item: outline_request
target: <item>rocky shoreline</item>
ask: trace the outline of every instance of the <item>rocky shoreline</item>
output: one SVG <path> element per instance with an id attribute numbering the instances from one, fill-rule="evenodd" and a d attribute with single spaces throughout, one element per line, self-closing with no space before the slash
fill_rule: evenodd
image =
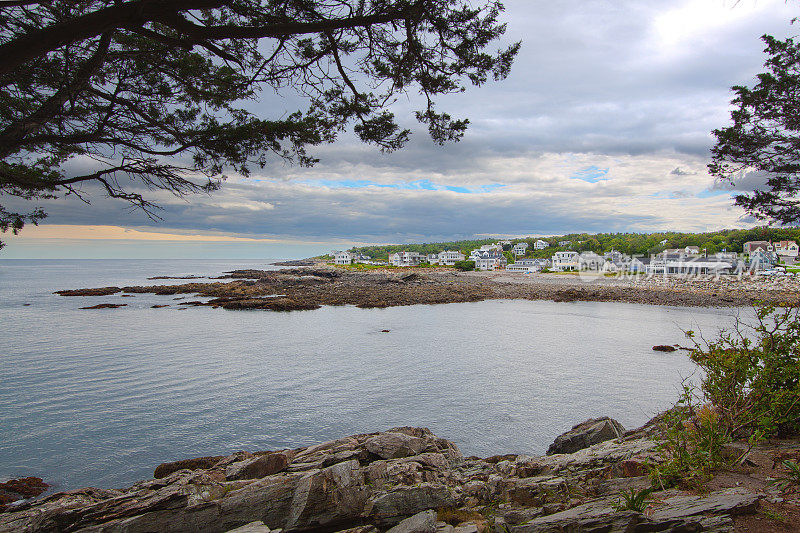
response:
<path id="1" fill-rule="evenodd" d="M 361 434 L 298 449 L 234 454 L 164 463 L 155 469 L 154 478 L 120 490 L 88 488 L 58 493 L 0 510 L 0 532 L 256 532 L 439 533 L 642 532 L 749 531 L 751 521 L 770 527 L 780 523 L 758 509 L 778 509 L 788 517 L 800 517 L 798 492 L 783 492 L 767 483 L 762 470 L 779 453 L 800 455 L 800 443 L 793 441 L 752 450 L 745 465 L 718 475 L 703 494 L 674 489 L 655 491 L 645 512 L 619 509 L 620 491 L 650 487 L 645 464 L 660 461 L 653 422 L 636 431 L 625 431 L 617 422 L 606 418 L 586 421 L 558 438 L 547 456 L 506 455 L 483 458 L 462 456 L 456 444 L 432 434 L 427 428 L 402 427 L 379 433 Z"/>
<path id="2" fill-rule="evenodd" d="M 193 295 L 210 299 L 179 304 L 218 307 L 226 309 L 263 309 L 283 311 L 316 309 L 324 305 L 352 305 L 363 308 L 380 308 L 393 306 L 483 301 L 491 299 L 516 299 L 564 301 L 613 301 L 657 305 L 717 307 L 748 306 L 758 301 L 780 304 L 800 305 L 800 287 L 792 280 L 727 280 L 697 279 L 691 280 L 637 277 L 633 279 L 544 274 L 528 275 L 499 272 L 459 272 L 451 269 L 433 268 L 356 270 L 322 266 L 269 271 L 257 270 L 237 270 L 216 278 L 227 281 L 195 282 L 179 284 L 75 289 L 56 291 L 63 296 L 128 296 L 147 293 L 162 295 Z"/>

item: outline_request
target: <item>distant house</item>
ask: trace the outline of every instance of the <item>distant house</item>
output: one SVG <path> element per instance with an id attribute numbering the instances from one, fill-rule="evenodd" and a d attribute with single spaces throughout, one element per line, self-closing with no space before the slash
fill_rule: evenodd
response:
<path id="1" fill-rule="evenodd" d="M 514 245 L 512 250 L 515 256 L 524 256 L 527 251 L 528 246 L 529 246 L 527 242 L 521 242 Z"/>
<path id="2" fill-rule="evenodd" d="M 581 253 L 578 257 L 579 269 L 582 270 L 600 270 L 606 262 L 604 258 L 594 252 L 589 251 Z"/>
<path id="3" fill-rule="evenodd" d="M 479 251 L 475 256 L 475 270 L 496 270 L 505 268 L 507 264 L 507 260 L 503 254 L 495 251 Z"/>
<path id="4" fill-rule="evenodd" d="M 611 251 L 603 254 L 603 258 L 617 265 L 625 262 L 626 256 L 620 252 L 612 249 Z"/>
<path id="5" fill-rule="evenodd" d="M 768 252 L 775 252 L 774 246 L 770 242 L 766 241 L 749 241 L 744 243 L 743 248 L 743 252 L 748 255 L 750 255 L 758 249 L 760 248 Z"/>
<path id="6" fill-rule="evenodd" d="M 517 260 L 513 263 L 506 266 L 505 269 L 506 271 L 527 273 L 532 272 L 536 272 L 540 271 L 542 267 L 539 260 L 530 258 L 523 258 Z"/>
<path id="7" fill-rule="evenodd" d="M 354 259 L 354 255 L 347 251 L 335 251 L 331 253 L 334 257 L 334 263 L 338 265 L 348 265 L 352 264 Z"/>
<path id="8" fill-rule="evenodd" d="M 537 240 L 534 244 L 534 249 L 538 250 L 542 250 L 547 248 L 550 246 L 549 242 L 541 240 Z"/>
<path id="9" fill-rule="evenodd" d="M 798 257 L 798 252 L 800 251 L 796 242 L 792 240 L 793 241 L 781 241 L 773 243 L 775 253 L 781 256 L 784 256 L 794 258 Z"/>
<path id="10" fill-rule="evenodd" d="M 572 244 L 570 240 L 563 240 L 558 242 L 558 246 L 561 247 L 569 246 Z"/>
<path id="11" fill-rule="evenodd" d="M 668 243 L 668 239 L 663 239 L 665 240 L 660 241 L 661 246 L 662 245 L 666 245 Z"/>
<path id="12" fill-rule="evenodd" d="M 709 275 L 730 274 L 736 266 L 732 261 L 715 258 L 691 257 L 683 255 L 676 257 L 662 254 L 652 257 L 647 268 L 647 273 L 655 275 L 667 275 L 671 274 L 684 275 Z"/>
<path id="13" fill-rule="evenodd" d="M 633 257 L 628 264 L 628 272 L 647 272 L 647 267 L 649 266 L 650 260 L 649 258 L 637 257 Z"/>
<path id="14" fill-rule="evenodd" d="M 773 251 L 768 251 L 761 247 L 759 247 L 749 254 L 749 269 L 752 271 L 766 270 L 772 268 L 778 261 L 778 255 Z"/>
<path id="15" fill-rule="evenodd" d="M 665 249 L 660 255 L 673 256 L 686 258 L 699 256 L 700 252 L 699 247 L 695 246 L 688 246 L 684 248 L 669 249 Z"/>
<path id="16" fill-rule="evenodd" d="M 425 256 L 415 252 L 401 251 L 403 252 L 397 252 L 389 256 L 389 262 L 391 265 L 400 267 L 407 266 L 418 266 L 422 261 Z"/>
<path id="17" fill-rule="evenodd" d="M 454 265 L 457 261 L 462 261 L 466 258 L 461 252 L 457 251 L 446 250 L 439 253 L 437 261 L 439 265 L 446 265 L 450 266 Z"/>
<path id="18" fill-rule="evenodd" d="M 552 258 L 552 270 L 557 272 L 564 271 L 579 270 L 579 256 L 577 252 L 571 251 L 561 251 L 555 253 Z"/>

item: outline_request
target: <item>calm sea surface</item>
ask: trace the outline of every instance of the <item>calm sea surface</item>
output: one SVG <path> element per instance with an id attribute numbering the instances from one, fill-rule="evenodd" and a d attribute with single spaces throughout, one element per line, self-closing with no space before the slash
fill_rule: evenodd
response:
<path id="1" fill-rule="evenodd" d="M 152 476 L 153 467 L 164 461 L 237 451 L 296 447 L 351 434 L 381 430 L 401 425 L 427 426 L 437 434 L 455 441 L 465 454 L 543 453 L 555 436 L 588 417 L 608 415 L 633 428 L 672 404 L 682 377 L 691 376 L 695 367 L 682 352 L 664 354 L 651 351 L 654 344 L 686 343 L 681 330 L 697 328 L 710 335 L 731 322 L 731 310 L 661 307 L 618 303 L 501 301 L 365 310 L 349 307 L 329 307 L 305 312 L 231 311 L 201 307 L 180 310 L 172 296 L 58 297 L 51 292 L 59 289 L 148 283 L 148 275 L 217 274 L 235 268 L 269 268 L 269 261 L 0 260 L 0 478 L 36 475 L 64 490 L 82 486 L 117 487 Z M 78 310 L 82 306 L 106 302 L 128 303 L 121 309 Z M 161 309 L 150 309 L 155 303 L 172 305 Z"/>

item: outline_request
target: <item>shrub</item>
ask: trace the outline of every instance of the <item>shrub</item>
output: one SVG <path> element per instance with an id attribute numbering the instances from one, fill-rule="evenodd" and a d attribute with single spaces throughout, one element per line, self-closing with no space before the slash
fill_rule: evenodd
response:
<path id="1" fill-rule="evenodd" d="M 465 260 L 463 261 L 458 261 L 453 264 L 455 268 L 461 271 L 473 271 L 475 268 L 475 261 Z"/>
<path id="2" fill-rule="evenodd" d="M 726 426 L 732 437 L 740 438 L 759 433 L 769 437 L 782 437 L 800 433 L 800 309 L 792 307 L 780 308 L 769 305 L 763 305 L 756 308 L 757 323 L 753 326 L 746 326 L 738 322 L 732 331 L 721 333 L 719 337 L 703 346 L 697 346 L 690 356 L 704 372 L 701 387 L 704 398 L 713 405 L 720 418 L 720 424 Z"/>
<path id="3" fill-rule="evenodd" d="M 674 407 L 662 416 L 659 450 L 664 458 L 662 463 L 651 465 L 650 476 L 654 483 L 664 487 L 678 484 L 699 485 L 725 462 L 722 452 L 724 444 L 734 439 L 746 438 L 751 446 L 765 437 L 779 437 L 798 434 L 800 430 L 800 309 L 790 307 L 784 308 L 762 305 L 756 308 L 756 325 L 747 326 L 738 321 L 732 331 L 724 331 L 714 340 L 700 344 L 696 342 L 691 357 L 703 372 L 699 388 L 684 382 L 682 393 Z M 687 336 L 694 339 L 694 332 L 687 332 Z"/>

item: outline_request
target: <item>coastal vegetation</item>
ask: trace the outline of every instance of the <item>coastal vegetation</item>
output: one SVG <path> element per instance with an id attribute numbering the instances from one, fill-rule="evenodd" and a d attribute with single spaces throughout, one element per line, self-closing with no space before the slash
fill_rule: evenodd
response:
<path id="1" fill-rule="evenodd" d="M 800 435 L 800 308 L 761 304 L 755 307 L 755 324 L 745 324 L 738 321 L 730 331 L 723 331 L 714 339 L 696 343 L 690 357 L 697 364 L 702 376 L 697 386 L 685 381 L 679 400 L 673 408 L 662 415 L 660 450 L 667 461 L 651 465 L 650 475 L 654 483 L 662 487 L 678 484 L 699 485 L 707 481 L 716 469 L 727 464 L 735 464 L 743 459 L 754 445 L 768 438 L 783 438 Z M 734 441 L 745 441 L 748 446 L 739 454 L 726 453 L 726 445 Z M 686 334 L 692 340 L 697 339 L 694 331 Z"/>

